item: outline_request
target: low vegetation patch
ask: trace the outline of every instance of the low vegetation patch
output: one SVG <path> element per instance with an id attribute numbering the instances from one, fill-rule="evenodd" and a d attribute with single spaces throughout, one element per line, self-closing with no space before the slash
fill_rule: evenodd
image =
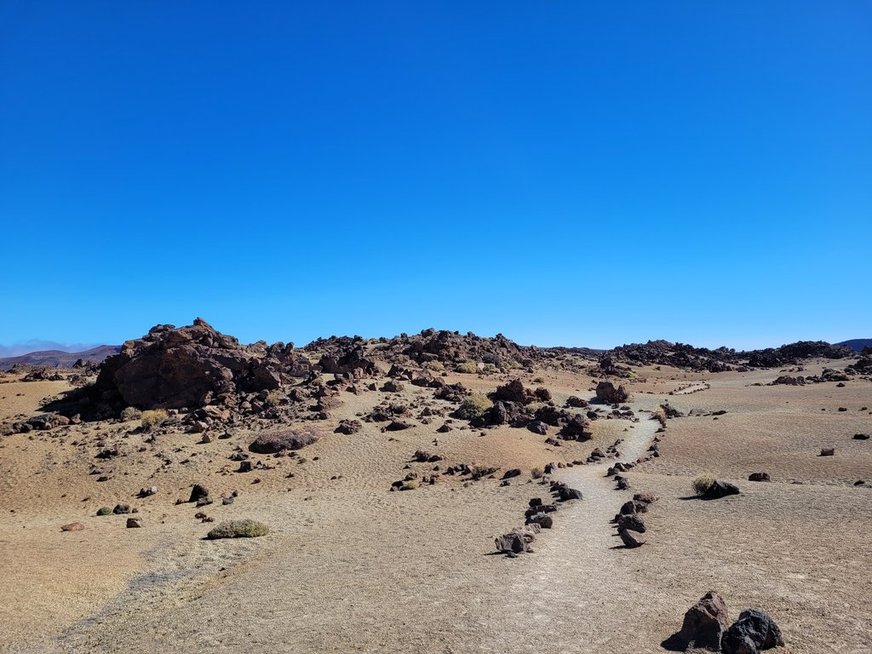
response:
<path id="1" fill-rule="evenodd" d="M 141 417 L 142 413 L 139 409 L 129 406 L 122 410 L 120 416 L 121 420 L 126 422 L 142 418 Z"/>
<path id="2" fill-rule="evenodd" d="M 247 519 L 222 522 L 207 533 L 207 539 L 240 538 L 247 538 L 264 536 L 269 532 L 269 528 L 264 524 L 254 520 Z"/>
<path id="3" fill-rule="evenodd" d="M 285 428 L 260 434 L 249 446 L 250 451 L 263 454 L 273 454 L 288 450 L 297 450 L 317 441 L 320 437 L 320 433 L 312 429 L 298 429 Z"/>
<path id="4" fill-rule="evenodd" d="M 479 418 L 488 410 L 493 406 L 492 402 L 483 394 L 473 393 L 462 402 L 455 413 L 457 417 L 466 420 L 473 420 Z"/>
<path id="5" fill-rule="evenodd" d="M 146 429 L 151 429 L 154 427 L 158 426 L 167 419 L 168 415 L 166 411 L 162 409 L 158 409 L 154 410 L 147 410 L 142 413 L 140 418 L 141 420 L 141 426 Z"/>
<path id="6" fill-rule="evenodd" d="M 478 373 L 478 367 L 476 362 L 468 361 L 458 363 L 455 367 L 455 371 L 460 373 L 473 374 Z"/>
<path id="7" fill-rule="evenodd" d="M 699 496 L 704 495 L 716 481 L 715 477 L 707 474 L 706 475 L 702 475 L 693 480 L 692 485 L 695 493 Z"/>

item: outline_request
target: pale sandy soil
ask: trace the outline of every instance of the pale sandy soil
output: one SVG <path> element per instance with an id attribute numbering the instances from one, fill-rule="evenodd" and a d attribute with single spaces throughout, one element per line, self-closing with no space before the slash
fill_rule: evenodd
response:
<path id="1" fill-rule="evenodd" d="M 547 652 L 660 652 L 659 643 L 679 627 L 684 610 L 708 589 L 721 591 L 733 615 L 750 606 L 768 610 L 783 628 L 791 653 L 872 652 L 872 628 L 865 601 L 872 590 L 872 570 L 867 541 L 872 520 L 871 488 L 852 486 L 856 479 L 872 480 L 871 444 L 850 439 L 856 431 L 871 432 L 872 383 L 862 381 L 801 387 L 757 387 L 779 375 L 778 371 L 695 375 L 673 370 L 642 369 L 629 384 L 639 422 L 598 420 L 592 442 L 550 448 L 541 436 L 517 429 L 435 431 L 442 419 L 404 431 L 383 434 L 370 422 L 356 435 L 331 434 L 301 452 L 302 465 L 289 458 L 254 457 L 277 467 L 239 475 L 228 456 L 245 436 L 199 445 L 195 434 L 168 436 L 151 445 L 124 426 L 79 426 L 63 437 L 48 432 L 0 438 L 0 650 L 13 652 Z M 586 499 L 556 513 L 555 527 L 536 540 L 535 553 L 512 560 L 490 555 L 494 536 L 522 523 L 528 498 L 548 495 L 527 473 L 549 461 L 572 461 L 621 437 L 626 460 L 644 452 L 657 424 L 644 413 L 666 400 L 687 414 L 726 410 L 726 415 L 670 419 L 659 457 L 628 474 L 632 491 L 616 492 L 602 465 L 564 468 L 556 476 L 583 490 Z M 465 485 L 450 478 L 406 493 L 388 492 L 417 448 L 440 453 L 446 461 L 520 467 L 526 474 L 506 487 L 491 479 Z M 251 516 L 272 526 L 268 537 L 241 541 L 202 541 L 210 526 L 193 519 L 194 505 L 175 505 L 194 482 L 205 482 L 215 497 L 238 490 L 235 504 L 202 509 L 219 520 Z M 642 489 L 661 497 L 646 516 L 648 544 L 636 550 L 620 549 L 608 522 L 623 502 Z M 62 390 L 56 381 L 0 385 L 0 417 L 35 412 L 42 397 Z M 689 499 L 691 478 L 706 471 L 738 483 L 744 494 L 712 502 Z M 594 380 L 552 370 L 523 377 L 541 376 L 559 403 L 571 394 L 590 398 Z M 356 396 L 345 394 L 331 424 L 369 409 L 387 395 L 371 392 Z M 146 528 L 125 530 L 125 516 L 94 517 L 95 509 L 122 501 L 140 509 Z M 99 440 L 121 443 L 126 456 L 99 463 L 93 458 Z M 491 391 L 502 379 L 455 375 L 468 386 Z M 429 399 L 433 391 L 407 386 L 400 400 Z M 748 472 L 769 471 L 774 483 L 748 483 Z M 154 484 L 161 490 L 154 498 L 134 498 L 140 487 Z M 94 463 L 113 477 L 100 484 L 88 472 Z M 61 523 L 83 521 L 85 531 L 61 533 Z M 836 447 L 836 457 L 817 457 L 820 447 Z"/>

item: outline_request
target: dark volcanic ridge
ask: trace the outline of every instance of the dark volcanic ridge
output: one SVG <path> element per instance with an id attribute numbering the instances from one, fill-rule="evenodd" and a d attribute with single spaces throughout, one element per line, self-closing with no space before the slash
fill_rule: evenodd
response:
<path id="1" fill-rule="evenodd" d="M 493 338 L 429 328 L 416 335 L 403 334 L 393 338 L 332 337 L 317 340 L 298 350 L 290 343 L 244 345 L 198 318 L 189 326 L 156 325 L 143 337 L 126 342 L 97 366 L 77 360 L 78 369 L 66 376 L 51 368 L 26 369 L 24 380 L 67 379 L 79 387 L 44 408 L 48 411 L 83 420 L 115 419 L 126 409 L 175 411 L 191 431 L 203 431 L 217 424 L 258 429 L 276 421 L 325 420 L 340 401 L 341 390 L 357 394 L 372 389 L 374 377 L 386 375 L 400 385 L 403 381 L 433 389 L 438 398 L 460 403 L 469 393 L 461 384 L 447 385 L 441 378 L 446 370 L 472 374 L 510 373 L 548 367 L 571 372 L 588 372 L 594 377 L 617 378 L 632 376 L 631 366 L 665 365 L 687 370 L 714 372 L 795 365 L 812 358 L 838 359 L 857 356 L 849 347 L 808 341 L 744 353 L 723 347 L 713 350 L 660 340 L 622 346 L 603 353 L 580 349 L 521 346 L 500 334 Z M 485 416 L 476 416 L 478 422 L 518 424 L 570 422 L 573 415 L 541 416 L 524 411 L 525 397 L 494 398 L 496 407 Z M 870 373 L 868 357 L 862 357 L 839 375 Z M 831 381 L 807 378 L 804 382 Z M 581 422 L 576 431 L 584 433 Z"/>

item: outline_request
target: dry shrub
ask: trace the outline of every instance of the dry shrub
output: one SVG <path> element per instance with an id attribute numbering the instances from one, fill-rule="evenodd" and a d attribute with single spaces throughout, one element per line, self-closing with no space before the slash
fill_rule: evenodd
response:
<path id="1" fill-rule="evenodd" d="M 138 409 L 132 406 L 128 406 L 122 410 L 120 416 L 121 420 L 126 422 L 138 419 L 142 417 L 142 412 Z"/>
<path id="2" fill-rule="evenodd" d="M 163 409 L 156 409 L 154 410 L 147 410 L 142 413 L 140 418 L 142 428 L 149 429 L 158 426 L 166 420 L 168 416 L 167 411 Z"/>
<path id="3" fill-rule="evenodd" d="M 247 538 L 264 536 L 269 532 L 269 528 L 265 524 L 249 519 L 226 521 L 221 523 L 208 532 L 207 539 L 238 538 Z"/>
<path id="4" fill-rule="evenodd" d="M 530 473 L 532 479 L 537 479 L 541 478 L 544 474 L 543 470 L 542 469 L 537 467 L 538 468 L 533 468 Z"/>
<path id="5" fill-rule="evenodd" d="M 455 371 L 461 373 L 470 374 L 474 374 L 478 372 L 478 367 L 476 362 L 468 361 L 458 363 L 455 367 Z"/>
<path id="6" fill-rule="evenodd" d="M 706 474 L 699 476 L 693 480 L 692 485 L 695 493 L 700 496 L 705 494 L 716 481 L 715 477 L 709 474 Z"/>
<path id="7" fill-rule="evenodd" d="M 271 390 L 267 395 L 265 402 L 268 406 L 274 407 L 279 405 L 283 402 L 286 397 L 283 393 L 278 390 Z"/>
<path id="8" fill-rule="evenodd" d="M 400 487 L 401 491 L 413 490 L 419 488 L 419 484 L 418 480 L 405 480 Z"/>
<path id="9" fill-rule="evenodd" d="M 263 454 L 273 454 L 288 450 L 298 450 L 320 439 L 320 433 L 313 429 L 297 429 L 285 428 L 261 433 L 249 446 L 250 451 Z"/>
<path id="10" fill-rule="evenodd" d="M 473 420 L 480 417 L 493 406 L 492 402 L 484 395 L 479 393 L 473 393 L 462 402 L 455 413 L 458 418 L 468 420 Z"/>

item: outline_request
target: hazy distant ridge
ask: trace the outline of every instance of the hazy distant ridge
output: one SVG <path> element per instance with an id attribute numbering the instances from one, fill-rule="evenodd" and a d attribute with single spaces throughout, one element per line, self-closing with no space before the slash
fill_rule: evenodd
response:
<path id="1" fill-rule="evenodd" d="M 66 352 L 58 350 L 49 350 L 30 353 L 12 357 L 0 358 L 0 370 L 7 370 L 17 365 L 26 365 L 67 368 L 72 367 L 79 358 L 91 362 L 100 363 L 107 357 L 120 351 L 120 346 L 108 345 L 103 345 L 79 352 Z"/>
<path id="2" fill-rule="evenodd" d="M 865 339 L 853 339 L 844 341 L 836 344 L 838 345 L 842 345 L 850 348 L 857 352 L 861 352 L 864 348 L 868 347 L 872 347 L 872 338 L 867 338 Z"/>

